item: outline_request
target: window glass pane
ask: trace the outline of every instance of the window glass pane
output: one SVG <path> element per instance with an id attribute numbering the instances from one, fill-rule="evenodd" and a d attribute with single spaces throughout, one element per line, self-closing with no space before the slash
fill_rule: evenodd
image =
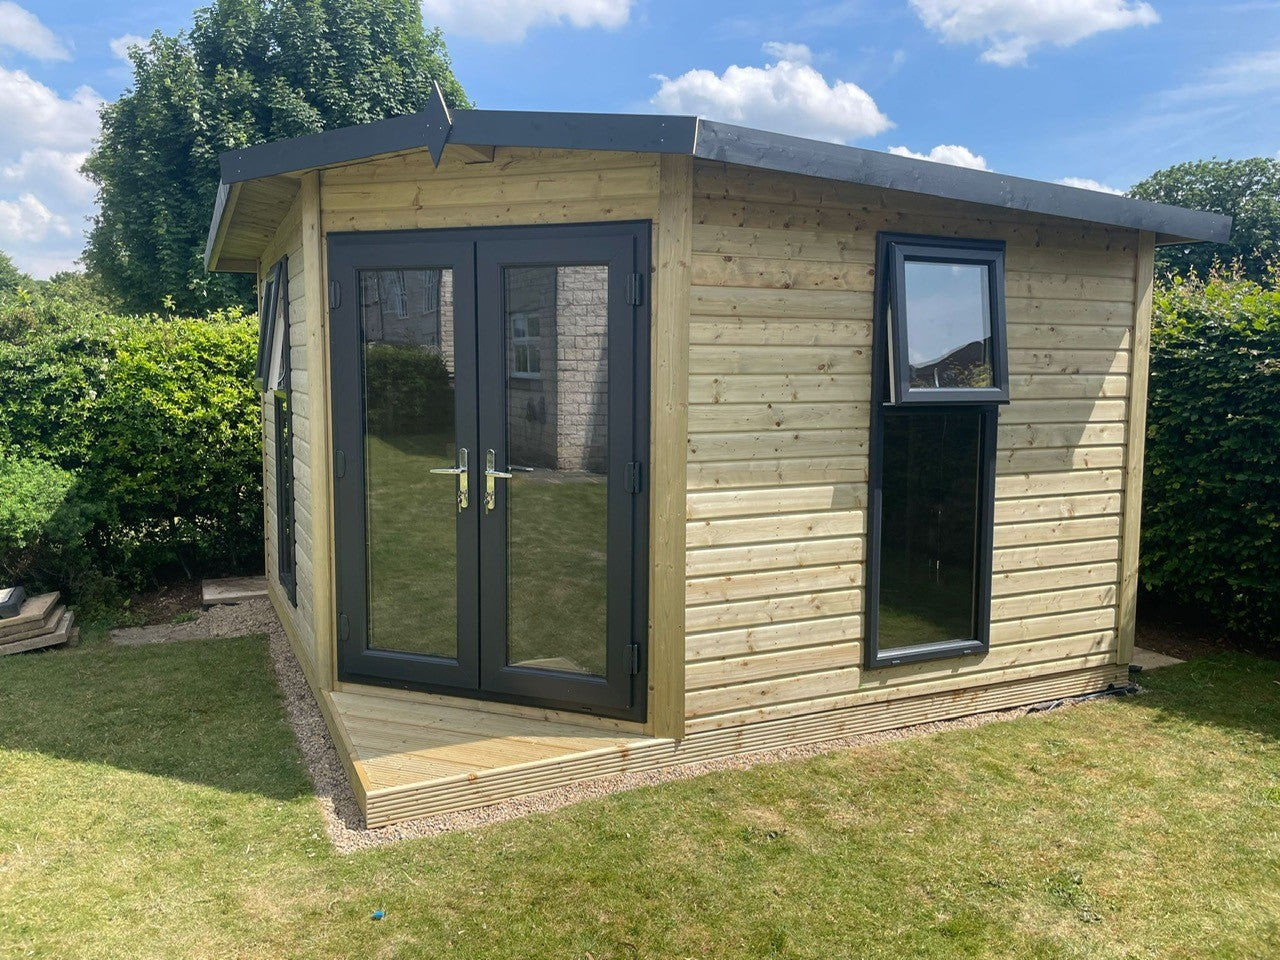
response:
<path id="1" fill-rule="evenodd" d="M 981 461 L 981 411 L 884 413 L 878 645 L 881 650 L 973 638 L 975 626 L 975 586 Z"/>
<path id="2" fill-rule="evenodd" d="M 280 390 L 285 388 L 289 343 L 289 317 L 288 306 L 285 300 L 285 284 L 276 284 L 271 289 L 271 295 L 275 301 L 274 326 L 272 337 L 269 372 L 266 387 L 271 390 Z"/>
<path id="3" fill-rule="evenodd" d="M 522 667 L 594 675 L 605 674 L 607 646 L 608 474 L 608 267 L 598 265 L 510 267 L 505 270 L 507 386 L 507 445 L 512 477 L 508 482 L 508 663 Z"/>
<path id="4" fill-rule="evenodd" d="M 984 264 L 943 263 L 907 261 L 905 265 L 905 308 L 907 323 L 906 338 L 910 388 L 986 388 L 994 385 L 989 288 L 989 268 Z"/>

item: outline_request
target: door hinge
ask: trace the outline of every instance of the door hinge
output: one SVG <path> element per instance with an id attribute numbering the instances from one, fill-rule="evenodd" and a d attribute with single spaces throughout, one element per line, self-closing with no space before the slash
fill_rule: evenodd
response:
<path id="1" fill-rule="evenodd" d="M 639 675 L 641 671 L 641 648 L 639 644 L 633 643 L 630 646 L 630 653 L 629 672 L 631 676 Z"/>
<path id="2" fill-rule="evenodd" d="M 628 277 L 626 288 L 626 301 L 629 305 L 638 306 L 643 303 L 643 275 L 637 272 L 633 272 Z"/>
<path id="3" fill-rule="evenodd" d="M 642 464 L 638 461 L 631 461 L 626 464 L 625 482 L 626 492 L 633 494 L 638 494 L 642 492 L 643 485 Z"/>
<path id="4" fill-rule="evenodd" d="M 329 306 L 331 310 L 338 308 L 341 302 L 341 284 L 336 280 L 329 280 Z"/>
<path id="5" fill-rule="evenodd" d="M 340 613 L 338 616 L 338 632 L 340 641 L 345 641 L 349 638 L 350 632 L 350 626 L 349 621 L 346 615 Z"/>
<path id="6" fill-rule="evenodd" d="M 335 477 L 339 479 L 345 477 L 346 465 L 345 453 L 341 450 L 334 450 L 334 469 Z"/>

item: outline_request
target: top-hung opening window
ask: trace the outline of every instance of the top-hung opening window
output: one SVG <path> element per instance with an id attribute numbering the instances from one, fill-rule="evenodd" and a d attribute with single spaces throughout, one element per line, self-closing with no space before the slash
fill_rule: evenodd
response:
<path id="1" fill-rule="evenodd" d="M 895 404 L 938 403 L 1006 403 L 1009 398 L 1003 294 L 1004 243 L 972 240 L 954 241 L 947 238 L 905 238 L 890 240 L 887 245 L 888 310 L 890 314 L 889 365 L 890 401 Z"/>

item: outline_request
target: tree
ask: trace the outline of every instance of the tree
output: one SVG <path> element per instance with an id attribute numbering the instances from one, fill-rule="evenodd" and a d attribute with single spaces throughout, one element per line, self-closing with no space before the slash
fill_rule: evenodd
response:
<path id="1" fill-rule="evenodd" d="M 218 0 L 196 12 L 191 33 L 166 36 L 157 31 L 147 43 L 129 51 L 134 73 L 132 88 L 102 111 L 102 136 L 83 169 L 97 185 L 100 209 L 90 232 L 83 262 L 128 311 L 157 312 L 168 295 L 177 311 L 195 313 L 252 300 L 247 278 L 206 274 L 203 264 L 204 245 L 219 178 L 218 156 L 222 151 L 420 110 L 426 105 L 433 78 L 452 106 L 470 105 L 454 74 L 440 30 L 425 30 L 417 0 Z"/>
<path id="2" fill-rule="evenodd" d="M 1200 244 L 1162 247 L 1157 252 L 1157 272 L 1187 275 L 1192 268 L 1202 277 L 1206 276 L 1216 260 L 1226 264 L 1239 260 L 1243 276 L 1261 284 L 1267 281 L 1270 264 L 1280 257 L 1280 160 L 1259 157 L 1243 160 L 1214 160 L 1182 163 L 1157 172 L 1134 186 L 1129 195 L 1147 200 L 1228 214 L 1235 218 L 1230 242 L 1222 244 Z"/>
<path id="3" fill-rule="evenodd" d="M 0 296 L 16 291 L 28 278 L 16 266 L 6 252 L 0 251 Z"/>

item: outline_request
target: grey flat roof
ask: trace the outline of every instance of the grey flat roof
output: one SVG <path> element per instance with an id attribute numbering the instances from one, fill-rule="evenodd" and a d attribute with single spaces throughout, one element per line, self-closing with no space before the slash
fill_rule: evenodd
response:
<path id="1" fill-rule="evenodd" d="M 412 149 L 427 149 L 437 162 L 445 144 L 680 154 L 775 171 L 816 177 L 1154 232 L 1159 242 L 1227 241 L 1233 219 L 1225 215 L 1188 209 L 1084 189 L 791 136 L 687 116 L 474 110 L 447 110 L 439 94 L 426 111 L 227 152 L 221 155 L 221 183 L 206 251 L 207 266 L 225 208 L 225 194 L 233 183 L 356 161 Z"/>

